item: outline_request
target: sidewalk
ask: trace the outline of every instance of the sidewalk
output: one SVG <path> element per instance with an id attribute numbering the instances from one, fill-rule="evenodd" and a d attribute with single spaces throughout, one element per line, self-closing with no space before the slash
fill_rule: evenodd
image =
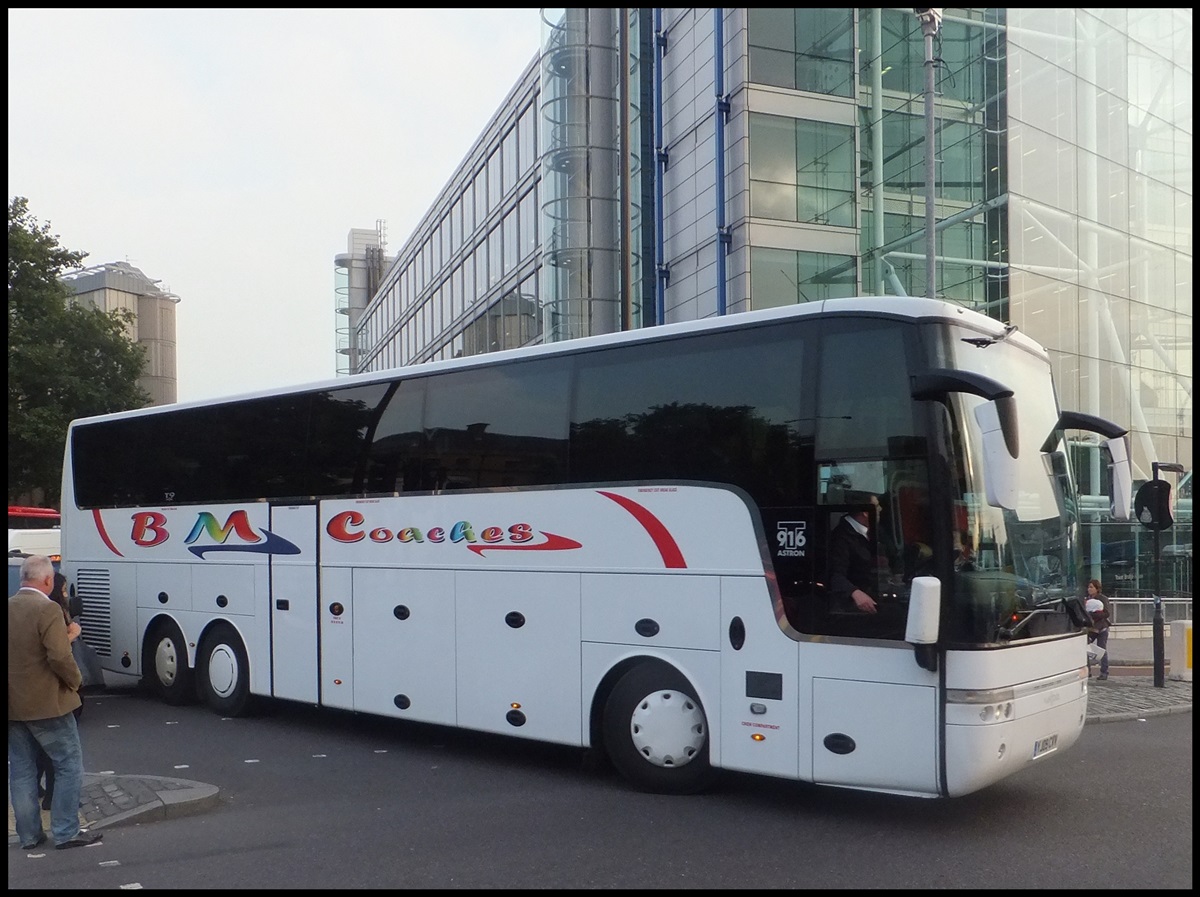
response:
<path id="1" fill-rule="evenodd" d="M 203 812 L 219 805 L 220 798 L 218 786 L 188 780 L 151 776 L 85 773 L 79 817 L 81 828 L 94 831 L 113 826 L 132 823 L 145 823 Z M 8 802 L 8 842 L 10 847 L 18 846 L 12 807 Z M 48 832 L 50 828 L 50 812 L 42 811 L 43 828 Z M 38 850 L 50 849 L 48 844 Z"/>
<path id="2" fill-rule="evenodd" d="M 1153 673 L 1153 642 L 1152 638 L 1110 637 L 1108 644 L 1110 663 L 1110 678 L 1104 681 L 1093 678 L 1089 681 L 1088 723 L 1126 720 L 1177 712 L 1190 712 L 1192 708 L 1192 681 L 1171 680 L 1169 664 L 1164 663 L 1166 677 L 1162 688 L 1155 687 Z M 1130 675 L 1129 667 L 1138 667 L 1136 674 Z M 1098 669 L 1093 668 L 1093 673 L 1098 675 Z M 1169 644 L 1163 650 L 1169 651 Z"/>
<path id="3" fill-rule="evenodd" d="M 144 823 L 202 812 L 220 805 L 220 795 L 218 786 L 192 781 L 165 777 L 85 773 L 80 813 L 81 826 L 93 830 L 133 823 Z M 1136 719 L 1192 710 L 1192 681 L 1170 680 L 1168 668 L 1163 688 L 1154 687 L 1152 641 L 1148 638 L 1114 638 L 1109 641 L 1110 662 L 1113 669 L 1108 680 L 1100 681 L 1094 678 L 1089 681 L 1087 724 Z M 10 803 L 9 810 L 9 847 L 18 846 Z M 1139 667 L 1133 676 L 1120 667 Z M 50 828 L 47 811 L 43 814 L 45 828 Z"/>

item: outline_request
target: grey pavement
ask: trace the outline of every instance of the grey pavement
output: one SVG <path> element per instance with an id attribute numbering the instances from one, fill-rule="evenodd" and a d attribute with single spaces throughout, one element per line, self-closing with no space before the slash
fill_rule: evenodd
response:
<path id="1" fill-rule="evenodd" d="M 194 781 L 158 776 L 85 773 L 80 812 L 81 826 L 93 831 L 124 824 L 149 822 L 202 812 L 220 805 L 219 786 Z M 1168 665 L 1164 664 L 1166 674 L 1163 687 L 1155 687 L 1153 673 L 1153 646 L 1150 638 L 1112 638 L 1109 643 L 1110 665 L 1114 668 L 1108 680 L 1090 679 L 1087 724 L 1143 718 L 1192 710 L 1192 681 L 1171 680 Z M 9 846 L 18 846 L 9 803 Z M 47 828 L 49 813 L 44 813 Z"/>
<path id="2" fill-rule="evenodd" d="M 1089 681 L 1088 723 L 1127 720 L 1192 710 L 1192 681 L 1171 680 L 1169 660 L 1170 644 L 1165 645 L 1166 655 L 1164 665 L 1165 676 L 1163 687 L 1155 687 L 1153 672 L 1153 643 L 1151 638 L 1124 638 L 1110 637 L 1108 648 L 1110 663 L 1110 677 L 1103 681 L 1097 680 L 1098 668 L 1093 668 L 1093 678 Z"/>

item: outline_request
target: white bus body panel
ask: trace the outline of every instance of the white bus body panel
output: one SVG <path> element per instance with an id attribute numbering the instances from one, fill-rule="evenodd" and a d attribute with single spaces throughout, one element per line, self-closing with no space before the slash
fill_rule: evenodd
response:
<path id="1" fill-rule="evenodd" d="M 116 672 L 140 673 L 142 640 L 148 623 L 165 613 L 183 631 L 192 665 L 206 625 L 224 618 L 242 634 L 250 659 L 252 692 L 358 711 L 587 746 L 596 687 L 623 660 L 654 656 L 672 664 L 692 682 L 708 714 L 714 766 L 834 785 L 925 795 L 940 793 L 942 766 L 950 795 L 971 792 L 1078 740 L 1087 707 L 1082 638 L 948 654 L 945 661 L 947 701 L 939 700 L 938 675 L 920 668 L 905 643 L 792 638 L 778 623 L 757 532 L 741 495 L 696 486 L 602 487 L 351 499 L 273 508 L 265 503 L 93 512 L 69 530 L 68 559 L 78 576 L 111 592 L 111 651 L 102 662 Z M 945 722 L 945 757 L 937 733 Z"/>
<path id="2" fill-rule="evenodd" d="M 834 644 L 815 641 L 801 649 L 801 683 L 811 683 L 812 767 L 801 775 L 817 783 L 927 796 L 938 795 L 938 675 L 916 665 L 911 647 L 903 643 L 851 642 Z"/>
<path id="3" fill-rule="evenodd" d="M 458 723 L 455 678 L 456 640 L 457 633 L 453 571 L 368 568 L 353 571 L 353 602 L 351 611 L 354 653 L 354 708 L 360 711 L 446 725 Z"/>
<path id="4" fill-rule="evenodd" d="M 720 577 L 700 575 L 617 574 L 584 574 L 582 584 L 582 637 L 586 641 L 700 649 L 714 651 L 720 648 Z M 643 634 L 637 631 L 639 621 L 652 622 L 654 631 Z M 768 601 L 759 611 L 768 612 L 770 605 Z"/>
<path id="5" fill-rule="evenodd" d="M 580 705 L 580 644 L 587 641 L 644 645 L 647 649 L 700 648 L 716 654 L 720 646 L 720 585 L 712 570 L 736 570 L 763 580 L 762 556 L 745 502 L 733 492 L 688 486 L 653 486 L 405 496 L 331 501 L 320 503 L 321 611 L 321 703 L 333 706 L 574 745 L 587 743 L 590 696 Z M 653 620 L 656 632 L 644 637 L 634 629 L 640 620 Z M 770 601 L 763 586 L 761 613 L 771 618 Z M 329 611 L 333 601 L 344 605 L 340 618 Z M 407 620 L 394 615 L 399 603 L 405 604 Z M 399 592 L 405 600 L 381 597 Z"/>
<path id="6" fill-rule="evenodd" d="M 807 779 L 811 764 L 811 705 L 806 691 L 800 688 L 798 658 L 803 647 L 781 629 L 773 612 L 771 595 L 763 578 L 721 577 L 720 647 L 721 655 L 721 750 L 712 760 L 723 768 L 795 779 L 803 769 Z M 733 647 L 728 628 L 737 617 L 745 628 L 743 647 Z"/>
<path id="7" fill-rule="evenodd" d="M 457 687 L 458 725 L 467 728 L 572 745 L 581 745 L 580 668 L 580 577 L 573 573 L 460 571 L 455 574 L 457 624 Z M 505 719 L 510 710 L 518 710 L 523 721 L 518 724 Z"/>
<path id="8" fill-rule="evenodd" d="M 452 493 L 321 502 L 321 562 L 323 566 L 376 566 L 482 570 L 498 569 L 653 572 L 764 574 L 762 558 L 748 509 L 741 497 L 727 490 L 688 486 L 547 489 L 515 492 Z"/>
<path id="9" fill-rule="evenodd" d="M 187 645 L 189 667 L 194 665 L 197 647 L 207 625 L 215 619 L 227 619 L 241 634 L 252 662 L 250 688 L 255 694 L 270 694 L 270 665 L 255 662 L 269 652 L 268 575 L 270 536 L 268 508 L 263 502 L 250 504 L 94 510 L 63 530 L 74 553 L 66 572 L 76 583 L 107 583 L 111 611 L 107 651 L 98 651 L 103 669 L 140 676 L 142 639 L 148 625 L 158 616 L 168 616 L 178 624 Z"/>
<path id="10" fill-rule="evenodd" d="M 319 700 L 318 683 L 318 637 L 319 603 L 316 558 L 317 516 L 315 504 L 295 506 L 276 506 L 271 509 L 271 531 L 302 549 L 297 555 L 274 555 L 271 560 L 271 658 L 272 694 L 279 698 L 315 703 Z"/>
<path id="11" fill-rule="evenodd" d="M 1077 638 L 1009 647 L 996 651 L 948 652 L 946 659 L 946 761 L 947 795 L 954 796 L 971 793 L 1035 763 L 1043 762 L 1077 742 L 1087 718 L 1087 679 L 1084 635 Z M 1020 671 L 1022 679 L 1009 687 L 994 687 L 994 682 L 1012 682 L 1014 671 Z"/>
<path id="12" fill-rule="evenodd" d="M 174 616 L 192 609 L 192 596 L 191 591 L 192 569 L 191 565 L 175 564 L 141 564 L 136 568 L 137 584 L 136 600 L 138 607 L 150 611 L 145 617 L 150 618 L 157 612 L 168 611 Z"/>
<path id="13" fill-rule="evenodd" d="M 350 710 L 354 709 L 354 696 L 353 692 L 355 667 L 353 619 L 353 570 L 349 568 L 332 568 L 323 566 L 320 572 L 320 701 L 325 706 Z"/>

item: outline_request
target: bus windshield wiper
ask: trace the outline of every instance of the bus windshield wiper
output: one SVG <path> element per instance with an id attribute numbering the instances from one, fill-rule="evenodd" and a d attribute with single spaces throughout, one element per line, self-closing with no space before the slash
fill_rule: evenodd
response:
<path id="1" fill-rule="evenodd" d="M 1044 614 L 1054 613 L 1047 607 L 1038 607 L 1027 612 L 1016 624 L 1009 628 L 1003 627 L 998 627 L 997 634 L 999 638 L 1009 640 L 1013 638 L 1035 617 Z"/>

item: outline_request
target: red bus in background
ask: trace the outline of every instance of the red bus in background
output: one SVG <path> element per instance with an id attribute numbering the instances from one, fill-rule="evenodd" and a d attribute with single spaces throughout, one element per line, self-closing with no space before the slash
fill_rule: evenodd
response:
<path id="1" fill-rule="evenodd" d="M 19 586 L 19 573 L 22 560 L 30 554 L 44 554 L 51 558 L 57 568 L 61 561 L 60 512 L 52 508 L 9 505 L 8 569 L 8 594 L 12 595 Z"/>
<path id="2" fill-rule="evenodd" d="M 47 529 L 58 528 L 61 523 L 61 516 L 58 510 L 51 508 L 24 506 L 8 506 L 8 529 Z"/>

